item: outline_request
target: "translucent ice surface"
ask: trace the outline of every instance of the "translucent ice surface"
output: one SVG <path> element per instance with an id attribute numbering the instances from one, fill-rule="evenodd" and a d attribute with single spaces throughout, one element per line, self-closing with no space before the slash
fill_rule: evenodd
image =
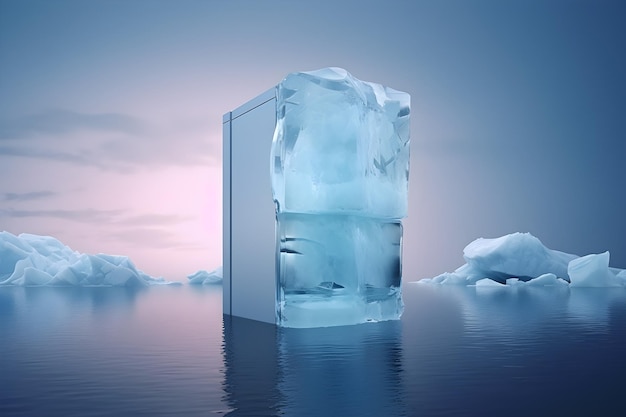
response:
<path id="1" fill-rule="evenodd" d="M 402 218 L 407 214 L 410 95 L 383 86 L 358 80 L 341 68 L 327 68 L 318 71 L 289 74 L 277 87 L 277 123 L 271 151 L 271 179 L 277 215 L 278 298 L 277 302 L 278 324 L 287 327 L 314 327 L 350 324 L 399 318 L 403 309 L 400 287 L 401 267 Z"/>
<path id="2" fill-rule="evenodd" d="M 221 266 L 216 269 L 210 272 L 204 270 L 200 270 L 194 273 L 187 276 L 188 280 L 188 284 L 193 285 L 217 285 L 222 284 L 223 280 L 223 269 Z"/>
<path id="3" fill-rule="evenodd" d="M 31 286 L 140 286 L 155 284 L 165 284 L 170 283 L 161 278 L 154 278 L 137 269 L 128 257 L 102 254 L 82 254 L 73 250 L 53 237 L 28 234 L 21 234 L 17 236 L 3 230 L 0 234 L 0 285 Z"/>
<path id="4" fill-rule="evenodd" d="M 609 268 L 609 251 L 603 253 L 587 255 L 573 260 L 568 264 L 568 272 L 571 282 L 571 286 L 586 287 L 610 287 L 626 285 L 626 277 L 620 278 L 623 274 L 624 270 L 618 275 Z"/>
<path id="5" fill-rule="evenodd" d="M 272 184 L 275 200 L 279 202 L 281 212 L 354 214 L 372 217 L 400 219 L 406 216 L 409 160 L 409 95 L 383 86 L 358 80 L 341 68 L 328 68 L 318 71 L 289 74 L 278 86 L 277 123 L 272 149 Z"/>
<path id="6" fill-rule="evenodd" d="M 492 239 L 478 238 L 464 248 L 465 264 L 452 272 L 447 272 L 433 278 L 418 281 L 451 285 L 503 286 L 558 286 L 567 285 L 581 287 L 609 287 L 626 285 L 626 270 L 609 267 L 609 252 L 588 255 L 582 257 L 546 248 L 540 240 L 528 233 L 515 233 Z"/>

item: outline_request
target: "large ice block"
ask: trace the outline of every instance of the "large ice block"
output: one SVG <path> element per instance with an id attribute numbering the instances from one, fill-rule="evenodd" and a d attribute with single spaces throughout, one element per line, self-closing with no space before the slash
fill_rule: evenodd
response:
<path id="1" fill-rule="evenodd" d="M 277 118 L 271 153 L 271 177 L 277 224 L 277 324 L 288 327 L 310 327 L 351 324 L 400 318 L 403 308 L 401 294 L 402 218 L 406 216 L 409 166 L 409 128 L 410 98 L 408 94 L 372 83 L 360 81 L 341 68 L 327 68 L 318 71 L 291 73 L 277 87 Z"/>

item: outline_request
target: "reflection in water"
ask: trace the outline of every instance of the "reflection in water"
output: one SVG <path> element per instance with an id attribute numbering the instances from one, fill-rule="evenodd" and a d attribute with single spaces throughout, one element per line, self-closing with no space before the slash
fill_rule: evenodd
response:
<path id="1" fill-rule="evenodd" d="M 225 393 L 225 401 L 231 409 L 227 416 L 273 416 L 278 414 L 278 407 L 281 401 L 278 389 L 278 361 L 276 345 L 276 326 L 269 324 L 242 318 L 224 315 L 223 341 L 223 357 L 225 369 L 225 380 L 223 386 Z"/>
<path id="2" fill-rule="evenodd" d="M 283 329 L 249 320 L 226 317 L 224 326 L 225 400 L 232 416 L 258 415 L 323 416 L 505 415 L 509 416 L 546 415 L 626 415 L 625 405 L 618 402 L 621 387 L 611 382 L 626 372 L 622 351 L 626 339 L 626 291 L 622 289 L 572 289 L 560 287 L 491 288 L 421 285 L 407 285 L 404 289 L 405 313 L 401 321 L 315 329 Z"/>
<path id="3" fill-rule="evenodd" d="M 341 327 L 310 329 L 284 329 L 251 320 L 224 316 L 224 349 L 226 402 L 232 409 L 228 416 L 258 416 L 269 415 L 306 416 L 405 416 L 402 385 L 400 374 L 402 367 L 401 340 L 401 325 L 399 321 Z"/>
<path id="4" fill-rule="evenodd" d="M 182 287 L 134 288 L 88 288 L 4 287 L 0 289 L 0 416 L 23 417 L 37 416 L 64 417 L 164 415 L 179 416 L 210 415 L 226 408 L 221 401 L 220 383 L 223 377 L 221 355 L 221 291 L 198 291 Z"/>
<path id="5" fill-rule="evenodd" d="M 402 368 L 401 325 L 399 320 L 350 326 L 313 329 L 279 329 L 279 361 L 281 368 L 280 390 L 286 401 L 281 411 L 290 416 L 404 416 L 404 395 L 400 375 Z"/>
<path id="6" fill-rule="evenodd" d="M 586 326 L 588 330 L 595 331 L 610 331 L 610 322 L 611 310 L 616 306 L 623 306 L 626 298 L 626 292 L 621 288 L 585 288 L 579 287 L 570 289 L 568 308 L 568 314 L 571 319 L 579 321 L 581 325 Z"/>
<path id="7" fill-rule="evenodd" d="M 590 288 L 559 286 L 547 286 L 543 287 L 529 286 L 512 287 L 508 286 L 438 286 L 426 284 L 417 285 L 423 288 L 419 291 L 429 291 L 451 299 L 461 308 L 466 331 L 486 332 L 497 331 L 501 336 L 506 335 L 518 340 L 521 334 L 539 334 L 541 327 L 549 323 L 568 321 L 592 331 L 607 331 L 609 321 L 609 310 L 615 304 L 626 298 L 626 291 L 621 288 Z"/>
<path id="8" fill-rule="evenodd" d="M 8 336 L 14 331 L 26 336 L 22 340 L 28 345 L 20 347 L 17 343 L 7 347 L 13 349 L 19 349 L 14 352 L 19 355 L 21 349 L 30 349 L 39 341 L 46 340 L 48 344 L 59 336 L 61 331 L 72 329 L 72 335 L 82 331 L 88 331 L 87 327 L 91 325 L 93 319 L 98 316 L 107 316 L 128 317 L 132 315 L 132 310 L 137 298 L 146 289 L 140 288 L 128 288 L 120 287 L 116 288 L 72 287 L 3 287 L 0 292 L 0 301 L 2 314 L 0 314 L 0 334 Z"/>
<path id="9" fill-rule="evenodd" d="M 621 386 L 612 381 L 623 378 L 626 367 L 622 352 L 626 342 L 626 289 L 541 287 L 525 287 L 517 288 L 416 285 L 407 285 L 404 294 L 407 305 L 412 305 L 411 324 L 404 320 L 404 337 L 411 345 L 404 344 L 405 357 L 411 358 L 403 364 L 410 415 L 505 415 L 510 416 L 549 415 L 585 416 L 592 415 L 617 416 L 626 415 L 626 404 L 621 402 Z M 422 332 L 416 332 L 414 322 L 421 323 Z M 423 303 L 421 315 L 415 306 Z"/>
<path id="10" fill-rule="evenodd" d="M 487 335 L 496 335 L 499 339 L 513 342 L 527 343 L 527 338 L 541 333 L 541 329 L 547 322 L 555 320 L 562 321 L 566 316 L 569 294 L 569 288 L 560 286 L 550 287 L 534 287 L 530 286 L 522 287 L 470 287 L 451 287 L 446 291 L 462 308 L 466 332 Z"/>
<path id="11" fill-rule="evenodd" d="M 227 318 L 222 326 L 221 292 L 219 288 L 161 287 L 136 290 L 119 288 L 0 288 L 0 415 L 13 417 L 154 415 L 191 416 L 228 414 L 232 416 L 392 416 L 507 415 L 625 416 L 626 408 L 621 381 L 626 373 L 624 350 L 626 336 L 626 288 L 546 288 L 492 289 L 406 284 L 402 291 L 406 309 L 401 321 L 322 329 L 284 329 L 243 319 Z"/>
<path id="12" fill-rule="evenodd" d="M 5 298 L 12 298 L 16 309 L 30 308 L 40 306 L 47 309 L 51 305 L 65 309 L 87 308 L 95 312 L 102 309 L 114 309 L 118 311 L 124 311 L 131 307 L 139 294 L 147 292 L 147 288 L 139 287 L 23 287 L 4 287 L 1 292 Z"/>

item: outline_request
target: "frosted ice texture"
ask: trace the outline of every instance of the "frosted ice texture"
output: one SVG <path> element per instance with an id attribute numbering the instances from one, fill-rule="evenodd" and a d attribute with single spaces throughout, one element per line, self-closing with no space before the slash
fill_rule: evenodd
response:
<path id="1" fill-rule="evenodd" d="M 622 286 L 626 285 L 626 276 L 622 270 L 619 274 L 609 267 L 609 263 L 610 253 L 608 251 L 598 254 L 591 254 L 572 260 L 568 265 L 568 272 L 572 286 L 585 287 L 609 287 Z"/>
<path id="2" fill-rule="evenodd" d="M 73 250 L 56 239 L 52 237 L 24 233 L 17 236 L 3 230 L 0 234 L 0 285 L 27 286 L 140 286 L 171 283 L 161 278 L 154 278 L 137 269 L 128 257 L 102 254 L 82 254 Z"/>
<path id="3" fill-rule="evenodd" d="M 546 248 L 539 239 L 529 233 L 515 233 L 492 239 L 478 238 L 464 248 L 465 264 L 452 272 L 447 272 L 431 279 L 425 279 L 418 282 L 454 285 L 475 285 L 480 287 L 515 286 L 553 286 L 568 285 L 572 287 L 601 287 L 626 286 L 626 270 L 609 267 L 609 252 L 579 256 Z"/>
<path id="4" fill-rule="evenodd" d="M 273 194 L 277 212 L 277 324 L 287 327 L 314 327 L 351 324 L 400 318 L 403 308 L 400 285 L 402 228 L 400 220 L 407 215 L 409 156 L 409 126 L 410 98 L 408 94 L 372 83 L 360 81 L 341 68 L 327 68 L 316 71 L 289 74 L 277 87 L 277 123 L 272 145 L 270 165 Z"/>

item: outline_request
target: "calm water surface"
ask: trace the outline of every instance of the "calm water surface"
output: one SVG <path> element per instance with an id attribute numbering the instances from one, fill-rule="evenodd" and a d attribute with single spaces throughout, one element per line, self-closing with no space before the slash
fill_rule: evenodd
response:
<path id="1" fill-rule="evenodd" d="M 283 329 L 242 319 L 222 319 L 221 288 L 159 287 L 137 290 L 110 288 L 0 288 L 0 416 L 264 416 L 361 416 L 512 415 L 625 416 L 624 383 L 626 372 L 626 289 L 438 287 L 418 284 L 404 284 L 405 313 L 400 321 L 324 329 Z"/>

